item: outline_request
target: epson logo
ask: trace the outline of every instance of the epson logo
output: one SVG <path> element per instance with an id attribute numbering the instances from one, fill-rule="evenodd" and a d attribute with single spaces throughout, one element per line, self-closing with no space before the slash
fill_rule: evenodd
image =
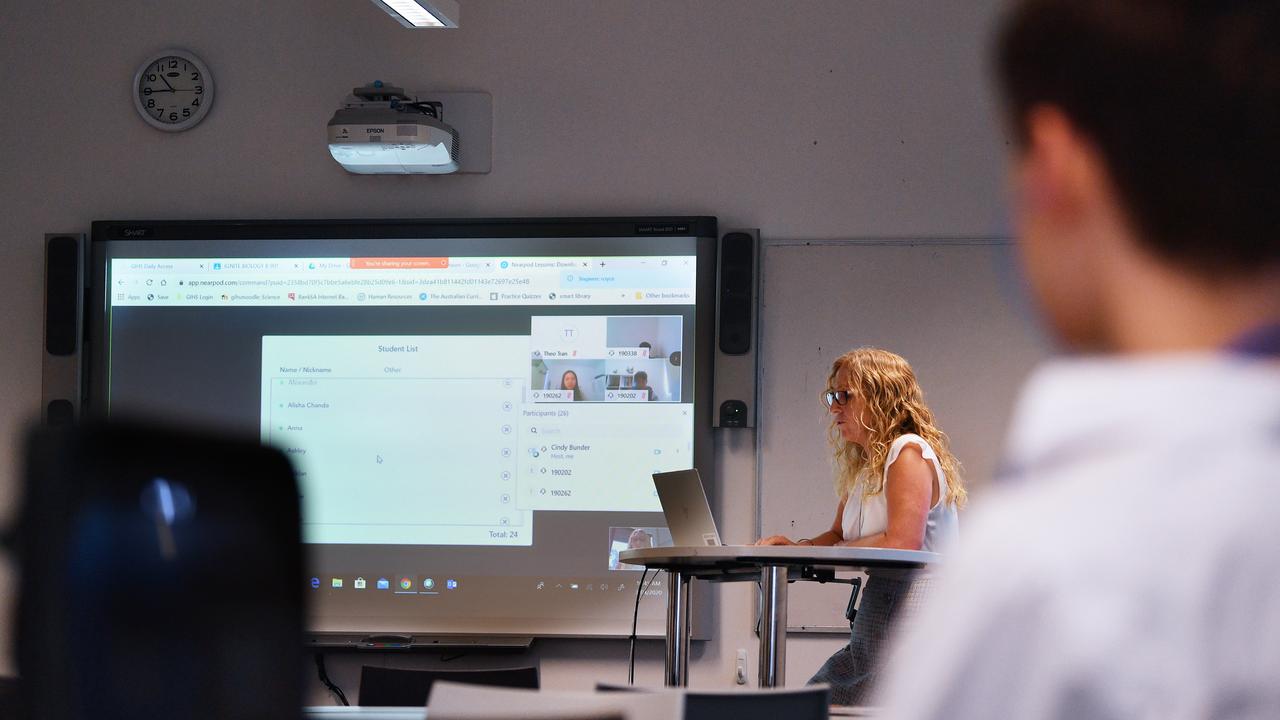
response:
<path id="1" fill-rule="evenodd" d="M 372 134 L 379 134 L 384 133 L 384 128 L 367 128 L 365 132 Z"/>

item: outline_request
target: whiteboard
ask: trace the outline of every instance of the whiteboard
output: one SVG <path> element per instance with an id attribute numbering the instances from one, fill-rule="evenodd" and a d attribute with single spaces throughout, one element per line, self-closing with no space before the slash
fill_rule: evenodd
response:
<path id="1" fill-rule="evenodd" d="M 762 263 L 757 480 L 759 534 L 810 537 L 830 528 L 837 507 L 830 451 L 826 443 L 826 409 L 820 400 L 832 361 L 846 350 L 861 346 L 879 346 L 904 356 L 912 364 L 940 427 L 948 434 L 972 495 L 979 495 L 996 468 L 1013 400 L 1027 373 L 1049 352 L 1014 269 L 1012 245 L 1008 240 L 956 239 L 826 242 L 820 243 L 774 242 L 764 244 Z M 789 596 L 789 630 L 814 632 L 846 632 L 847 584 L 793 583 Z M 960 521 L 963 542 L 964 512 Z"/>

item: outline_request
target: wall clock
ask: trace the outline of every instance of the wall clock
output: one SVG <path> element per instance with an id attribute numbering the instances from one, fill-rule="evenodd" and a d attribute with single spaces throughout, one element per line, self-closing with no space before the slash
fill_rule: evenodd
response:
<path id="1" fill-rule="evenodd" d="M 133 86 L 134 103 L 138 112 L 147 123 L 160 130 L 174 132 L 190 129 L 200 122 L 209 111 L 213 98 L 213 80 L 206 65 L 192 53 L 177 49 L 168 49 L 155 54 L 142 64 L 135 75 Z"/>

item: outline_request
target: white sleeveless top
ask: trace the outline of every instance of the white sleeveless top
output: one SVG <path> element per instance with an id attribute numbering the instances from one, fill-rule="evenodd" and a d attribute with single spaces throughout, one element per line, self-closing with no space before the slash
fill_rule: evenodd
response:
<path id="1" fill-rule="evenodd" d="M 924 438 L 915 434 L 904 434 L 894 440 L 886 457 L 884 472 L 884 484 L 888 483 L 890 466 L 895 462 L 906 444 L 913 443 L 920 447 L 923 457 L 933 465 L 939 500 L 931 507 L 927 517 L 925 533 L 921 550 L 935 552 L 951 548 L 958 538 L 958 515 L 955 506 L 945 503 L 946 491 L 945 476 L 935 451 Z M 855 503 L 861 496 L 861 488 L 856 486 L 847 497 L 842 519 L 842 532 L 845 540 L 856 539 L 884 532 L 887 528 L 887 503 L 885 491 Z"/>

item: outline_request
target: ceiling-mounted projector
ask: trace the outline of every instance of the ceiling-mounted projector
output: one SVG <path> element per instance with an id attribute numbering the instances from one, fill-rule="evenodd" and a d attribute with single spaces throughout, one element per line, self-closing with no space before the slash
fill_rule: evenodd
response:
<path id="1" fill-rule="evenodd" d="M 442 120 L 443 108 L 441 103 L 410 98 L 401 88 L 386 86 L 379 80 L 369 85 L 353 89 L 353 93 L 328 123 L 328 142 L 331 156 L 349 172 L 360 174 L 447 174 L 458 170 L 459 137 L 457 131 Z"/>

